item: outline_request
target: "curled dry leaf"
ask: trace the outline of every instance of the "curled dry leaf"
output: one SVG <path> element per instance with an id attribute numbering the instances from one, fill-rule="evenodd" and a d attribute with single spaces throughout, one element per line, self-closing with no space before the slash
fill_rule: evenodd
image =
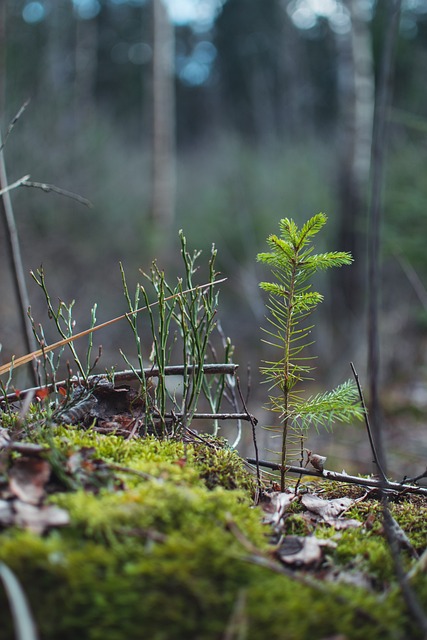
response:
<path id="1" fill-rule="evenodd" d="M 267 524 L 271 524 L 275 529 L 280 528 L 283 516 L 289 506 L 297 497 L 294 492 L 288 491 L 284 492 L 272 492 L 264 494 L 261 500 L 261 506 L 265 514 L 264 517 L 264 522 Z"/>
<path id="2" fill-rule="evenodd" d="M 322 473 L 323 473 L 324 469 L 324 464 L 327 460 L 326 456 L 322 456 L 318 454 L 315 454 L 311 453 L 309 457 L 309 462 L 314 469 Z"/>
<path id="3" fill-rule="evenodd" d="M 34 505 L 39 504 L 45 495 L 45 486 L 49 479 L 51 471 L 50 464 L 42 458 L 22 457 L 15 461 L 9 473 L 9 489 L 11 493 L 22 501 Z"/>

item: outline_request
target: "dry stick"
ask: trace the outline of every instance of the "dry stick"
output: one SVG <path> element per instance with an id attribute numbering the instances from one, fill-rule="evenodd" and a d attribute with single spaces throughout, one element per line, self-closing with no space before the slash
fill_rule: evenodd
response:
<path id="1" fill-rule="evenodd" d="M 256 436 L 256 427 L 257 421 L 249 412 L 244 398 L 241 390 L 239 377 L 236 375 L 236 384 L 237 388 L 242 404 L 243 408 L 246 413 L 246 418 L 250 421 L 252 429 L 252 435 L 254 447 L 255 455 L 256 472 L 257 478 L 258 490 L 260 494 L 261 490 L 261 480 L 259 460 L 259 454 Z"/>
<path id="2" fill-rule="evenodd" d="M 4 365 L 0 366 L 0 375 L 11 372 L 10 370 L 15 369 L 47 353 L 72 342 L 113 324 L 123 319 L 128 319 L 133 316 L 142 311 L 155 306 L 159 304 L 159 300 L 147 306 L 144 306 L 131 312 L 128 312 L 117 317 L 83 331 L 79 333 L 46 346 L 42 349 L 35 350 Z M 191 292 L 201 288 L 206 289 L 227 280 L 227 278 L 223 278 L 218 280 L 191 288 L 164 298 L 164 302 Z"/>
<path id="3" fill-rule="evenodd" d="M 90 208 L 93 208 L 93 204 L 87 199 L 79 195 L 69 191 L 60 188 L 50 184 L 43 183 L 30 181 L 27 179 L 23 179 L 21 183 L 22 186 L 34 188 L 38 188 L 46 192 L 54 192 L 66 197 L 70 198 Z M 29 178 L 30 176 L 25 177 Z"/>
<path id="4" fill-rule="evenodd" d="M 325 469 L 323 472 L 309 469 L 303 467 L 287 466 L 286 471 L 292 473 L 316 477 L 339 482 L 364 486 L 374 489 L 396 492 L 400 494 L 411 493 L 427 496 L 427 488 L 411 485 L 403 484 L 399 482 L 386 481 L 386 483 L 379 479 L 371 478 L 367 478 L 349 475 Z M 263 460 L 259 460 L 259 466 L 276 471 L 281 471 L 281 464 Z M 247 462 L 255 465 L 257 461 L 253 458 L 246 458 Z"/>
<path id="5" fill-rule="evenodd" d="M 15 182 L 5 187 L 0 190 L 0 196 L 20 186 L 26 181 L 27 181 L 30 176 L 31 175 L 26 175 L 19 179 Z"/>
<path id="6" fill-rule="evenodd" d="M 81 384 L 81 378 L 74 376 L 66 380 L 57 381 L 57 382 L 18 391 L 8 394 L 0 402 L 11 402 L 25 398 L 28 394 L 33 394 L 38 391 L 46 389 L 50 391 L 56 388 L 65 386 L 68 384 Z M 144 375 L 145 378 L 158 377 L 160 374 L 158 367 L 149 367 L 142 370 L 138 369 L 114 372 L 114 382 L 121 382 L 139 380 L 138 376 Z M 204 374 L 211 374 L 224 373 L 234 375 L 238 367 L 238 364 L 218 364 L 203 364 L 203 370 Z M 165 376 L 182 375 L 187 370 L 190 374 L 196 367 L 192 365 L 171 365 L 165 367 L 163 372 Z M 107 380 L 111 378 L 110 374 L 103 373 L 89 375 L 86 381 L 88 385 L 99 383 L 102 380 Z"/>
<path id="7" fill-rule="evenodd" d="M 27 99 L 20 108 L 9 124 L 8 128 L 5 135 L 4 140 L 0 145 L 0 150 L 1 152 L 4 148 L 6 144 L 7 140 L 13 129 L 15 125 L 25 110 L 28 105 L 31 99 Z"/>
<path id="8" fill-rule="evenodd" d="M 350 364 L 356 383 L 358 390 L 360 400 L 363 410 L 365 423 L 367 430 L 369 441 L 373 456 L 373 461 L 377 468 L 380 473 L 382 480 L 387 484 L 387 480 L 385 472 L 381 464 L 379 455 L 378 454 L 373 436 L 369 420 L 365 402 L 362 389 L 360 384 L 359 377 L 355 368 L 354 364 L 351 362 Z"/>
<path id="9" fill-rule="evenodd" d="M 5 223 L 7 243 L 9 247 L 11 267 L 14 282 L 14 286 L 19 305 L 19 317 L 27 351 L 32 351 L 36 348 L 36 343 L 29 320 L 27 316 L 27 310 L 30 306 L 29 301 L 20 249 L 17 229 L 11 200 L 8 185 L 6 169 L 3 148 L 0 148 L 0 189 L 4 192 L 0 198 L 0 206 Z M 37 376 L 34 368 L 32 365 L 31 372 L 34 384 L 37 384 Z M 0 135 L 0 147 L 1 145 L 1 133 Z"/>
<path id="10" fill-rule="evenodd" d="M 192 415 L 192 419 L 207 420 L 211 419 L 214 420 L 244 420 L 252 423 L 253 420 L 256 425 L 256 420 L 253 416 L 248 413 L 228 413 L 196 413 Z M 175 418 L 179 419 L 184 417 L 186 415 L 183 413 L 176 413 L 166 413 L 165 416 L 167 418 Z"/>

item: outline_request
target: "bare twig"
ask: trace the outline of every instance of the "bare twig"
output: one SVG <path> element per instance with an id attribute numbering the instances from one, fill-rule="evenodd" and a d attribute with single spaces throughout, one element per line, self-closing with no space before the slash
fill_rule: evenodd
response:
<path id="1" fill-rule="evenodd" d="M 42 388 L 51 391 L 56 387 L 65 387 L 70 384 L 75 385 L 81 384 L 81 378 L 77 377 L 71 377 L 71 378 L 46 385 L 34 387 L 29 389 L 22 390 L 5 395 L 4 400 L 0 399 L 0 403 L 11 402 L 24 398 L 29 394 L 33 394 Z M 160 374 L 158 367 L 149 367 L 142 370 L 138 369 L 114 372 L 114 383 L 139 380 L 139 376 L 144 375 L 145 378 L 158 377 Z M 226 363 L 228 364 L 203 364 L 203 374 L 211 374 L 224 373 L 234 375 L 238 368 L 237 364 Z M 182 375 L 186 371 L 191 374 L 194 368 L 193 365 L 171 365 L 165 367 L 163 372 L 165 376 Z M 95 374 L 88 376 L 87 381 L 88 386 L 92 386 L 103 380 L 107 380 L 112 377 L 108 374 Z"/>
<path id="2" fill-rule="evenodd" d="M 384 482 L 380 479 L 359 477 L 336 472 L 326 469 L 322 472 L 300 467 L 290 466 L 286 466 L 286 472 L 321 478 L 349 484 L 364 486 L 379 490 L 383 489 L 388 492 L 393 492 L 398 494 L 413 493 L 427 496 L 427 488 L 412 485 L 389 481 Z M 281 471 L 281 465 L 263 460 L 259 460 L 259 466 L 272 470 Z M 257 460 L 251 458 L 246 458 L 249 463 L 255 465 Z"/>
<path id="3" fill-rule="evenodd" d="M 373 461 L 377 468 L 380 473 L 381 477 L 383 481 L 387 482 L 386 475 L 380 461 L 380 457 L 378 454 L 371 427 L 366 406 L 362 389 L 357 372 L 353 363 L 351 362 L 350 364 L 356 383 L 358 390 L 360 400 L 363 410 L 364 415 L 365 423 L 372 452 L 373 456 Z"/>
<path id="4" fill-rule="evenodd" d="M 30 101 L 28 98 L 23 104 L 18 111 L 9 124 L 8 128 L 4 137 L 4 139 L 0 146 L 0 150 L 1 152 L 4 148 L 6 144 L 7 140 L 13 129 L 15 125 L 25 110 L 28 105 Z"/>
<path id="5" fill-rule="evenodd" d="M 426 467 L 425 471 L 415 477 L 409 478 L 405 476 L 402 482 L 403 483 L 415 483 L 419 480 L 425 478 L 427 478 L 427 469 Z"/>
<path id="6" fill-rule="evenodd" d="M 45 192 L 53 192 L 77 201 L 78 202 L 90 208 L 93 208 L 93 204 L 87 199 L 79 195 L 69 191 L 65 190 L 54 185 L 43 183 L 30 181 L 26 179 L 21 182 L 22 186 L 41 189 Z"/>
<path id="7" fill-rule="evenodd" d="M 261 479 L 259 461 L 259 454 L 256 436 L 256 427 L 257 421 L 249 412 L 244 398 L 241 390 L 239 377 L 236 375 L 236 384 L 239 395 L 248 420 L 250 421 L 252 429 L 252 435 L 254 447 L 255 455 L 256 472 L 257 476 L 258 492 L 261 493 Z"/>
<path id="8" fill-rule="evenodd" d="M 27 310 L 29 307 L 29 298 L 25 278 L 16 224 L 10 195 L 3 149 L 1 147 L 0 152 L 0 189 L 3 193 L 0 199 L 0 207 L 5 224 L 7 241 L 9 249 L 11 266 L 14 282 L 14 286 L 19 305 L 19 317 L 27 351 L 32 351 L 37 347 L 30 323 L 27 316 Z M 34 384 L 37 384 L 37 376 L 34 368 L 32 365 L 31 372 Z M 1 133 L 0 136 L 0 146 L 2 147 L 1 142 Z"/>
<path id="9" fill-rule="evenodd" d="M 253 416 L 248 413 L 196 413 L 192 415 L 192 419 L 207 420 L 244 420 L 256 424 L 256 420 Z M 171 418 L 173 417 L 179 420 L 185 415 L 181 413 L 172 412 L 174 413 L 166 413 L 164 418 Z"/>
<path id="10" fill-rule="evenodd" d="M 6 186 L 0 190 L 0 196 L 20 186 L 26 181 L 27 181 L 30 176 L 29 174 L 25 176 L 24 176 L 13 183 Z"/>

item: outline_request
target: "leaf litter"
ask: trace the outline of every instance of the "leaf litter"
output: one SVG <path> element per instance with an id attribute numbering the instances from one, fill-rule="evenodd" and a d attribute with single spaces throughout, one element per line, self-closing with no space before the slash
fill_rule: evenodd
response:
<path id="1" fill-rule="evenodd" d="M 114 473 L 112 466 L 97 457 L 95 447 L 83 447 L 66 452 L 55 450 L 61 459 L 57 461 L 48 448 L 30 443 L 14 441 L 8 429 L 0 428 L 0 529 L 16 526 L 41 534 L 54 527 L 69 525 L 69 514 L 63 509 L 48 503 L 48 498 L 52 493 L 80 488 L 96 493 L 102 486 L 113 490 L 124 489 L 124 484 Z M 303 488 L 298 492 L 290 489 L 281 492 L 273 489 L 262 492 L 260 504 L 263 514 L 263 522 L 271 529 L 273 546 L 271 552 L 276 559 L 292 571 L 311 572 L 320 580 L 349 583 L 367 588 L 371 583 L 370 575 L 355 566 L 340 566 L 335 563 L 332 556 L 343 531 L 362 527 L 383 537 L 384 532 L 379 515 L 369 514 L 363 523 L 346 515 L 351 508 L 367 496 L 352 498 L 347 495 L 327 499 Z M 60 423 L 67 422 L 106 433 L 110 432 L 127 437 L 142 436 L 146 407 L 138 399 L 134 390 L 126 386 L 116 387 L 110 382 L 94 389 L 78 388 L 59 412 L 56 421 Z M 288 524 L 291 515 L 297 515 L 307 535 L 297 535 Z M 331 537 L 325 539 L 315 534 L 317 526 L 325 526 L 335 530 Z M 406 534 L 400 529 L 399 541 L 401 546 L 415 555 Z M 319 456 L 318 466 L 323 465 L 323 458 Z"/>
<path id="2" fill-rule="evenodd" d="M 270 525 L 279 541 L 276 547 L 275 555 L 280 562 L 293 568 L 308 569 L 320 566 L 328 550 L 333 550 L 338 546 L 334 540 L 318 538 L 313 532 L 309 535 L 292 535 L 286 534 L 286 520 L 292 512 L 291 505 L 298 502 L 304 509 L 299 512 L 304 522 L 312 528 L 320 524 L 324 524 L 338 531 L 362 526 L 362 523 L 357 520 L 345 517 L 345 513 L 358 501 L 348 497 L 324 499 L 313 493 L 306 493 L 300 496 L 291 489 L 284 492 L 274 491 L 264 493 L 261 505 L 264 515 L 263 519 L 264 523 Z"/>

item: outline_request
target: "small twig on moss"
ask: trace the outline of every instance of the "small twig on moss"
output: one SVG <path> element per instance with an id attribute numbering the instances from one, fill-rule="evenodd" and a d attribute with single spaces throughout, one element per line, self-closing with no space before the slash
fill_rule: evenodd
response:
<path id="1" fill-rule="evenodd" d="M 249 412 L 244 398 L 241 390 L 239 377 L 236 375 L 236 382 L 237 390 L 241 400 L 243 408 L 246 413 L 246 419 L 249 420 L 252 428 L 252 437 L 254 446 L 256 470 L 258 489 L 259 495 L 261 492 L 261 480 L 259 460 L 259 454 L 256 435 L 256 427 L 257 421 Z"/>
<path id="2" fill-rule="evenodd" d="M 287 466 L 286 471 L 292 473 L 321 478 L 349 484 L 364 486 L 379 490 L 384 489 L 385 491 L 400 494 L 411 493 L 423 495 L 427 495 L 427 488 L 388 481 L 385 484 L 382 480 L 373 478 L 366 478 L 344 474 L 325 469 L 323 472 L 292 466 Z M 282 465 L 263 460 L 259 460 L 259 466 L 273 470 L 280 471 Z M 254 465 L 256 464 L 256 460 L 252 458 L 247 458 L 247 462 Z"/>

